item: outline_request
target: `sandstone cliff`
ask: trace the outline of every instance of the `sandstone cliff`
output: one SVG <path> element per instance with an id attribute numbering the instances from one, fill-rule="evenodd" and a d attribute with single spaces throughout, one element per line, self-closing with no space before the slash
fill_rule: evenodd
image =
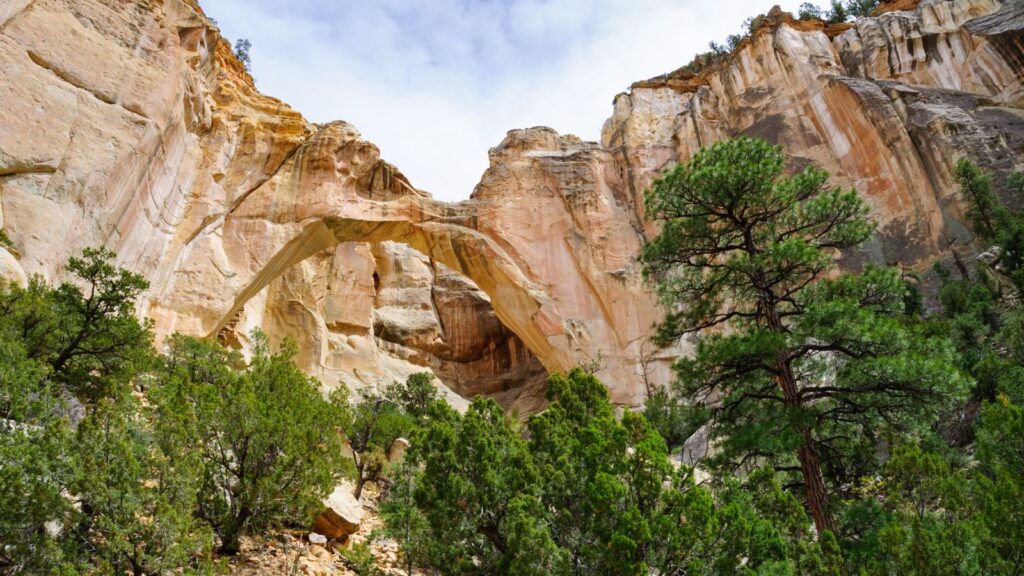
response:
<path id="1" fill-rule="evenodd" d="M 866 195 L 882 228 L 872 257 L 883 262 L 920 268 L 945 253 L 947 239 L 968 242 L 971 236 L 963 226 L 951 170 L 957 159 L 965 154 L 996 174 L 997 186 L 1004 187 L 1007 172 L 1022 165 L 1024 148 L 1024 3 L 993 0 L 924 0 L 912 10 L 887 12 L 878 17 L 860 19 L 833 38 L 820 26 L 794 21 L 776 12 L 724 64 L 698 78 L 688 78 L 685 70 L 635 84 L 630 93 L 617 96 L 613 115 L 604 126 L 602 140 L 629 175 L 630 204 L 641 209 L 641 191 L 664 167 L 688 157 L 704 144 L 739 134 L 762 137 L 784 145 L 793 170 L 813 162 L 832 173 L 838 185 L 853 186 Z"/>
<path id="2" fill-rule="evenodd" d="M 85 246 L 104 244 L 117 252 L 121 264 L 146 274 L 152 284 L 140 311 L 154 319 L 158 340 L 175 331 L 212 336 L 243 346 L 251 329 L 262 328 L 274 339 L 297 338 L 303 367 L 329 385 L 374 386 L 428 367 L 459 395 L 492 394 L 525 412 L 541 406 L 544 373 L 592 361 L 620 404 L 639 404 L 647 382 L 665 383 L 671 359 L 688 345 L 658 352 L 647 341 L 660 312 L 634 261 L 651 226 L 643 220 L 642 190 L 655 175 L 709 142 L 739 134 L 757 135 L 784 144 L 794 169 L 813 161 L 865 193 L 883 226 L 877 242 L 858 256 L 920 269 L 947 253 L 948 242 L 969 243 L 950 174 L 955 159 L 966 154 L 994 172 L 1000 187 L 1007 170 L 1024 168 L 1024 4 L 991 0 L 926 0 L 915 8 L 863 19 L 840 33 L 773 15 L 723 64 L 694 78 L 678 72 L 637 84 L 617 98 L 599 145 L 540 128 L 512 131 L 490 154 L 490 166 L 469 201 L 440 203 L 419 191 L 348 123 L 311 124 L 286 104 L 259 93 L 219 32 L 192 0 L 7 0 L 0 7 L 0 220 L 15 250 L 0 249 L 0 274 L 20 279 L 35 273 L 60 281 L 62 262 Z"/>

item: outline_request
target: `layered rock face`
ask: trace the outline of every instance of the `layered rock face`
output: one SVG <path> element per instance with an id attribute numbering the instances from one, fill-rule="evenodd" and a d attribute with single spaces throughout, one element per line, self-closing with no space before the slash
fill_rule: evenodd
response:
<path id="1" fill-rule="evenodd" d="M 813 161 L 866 194 L 882 227 L 878 240 L 862 257 L 922 269 L 945 253 L 949 241 L 968 242 L 951 176 L 952 163 L 965 154 L 994 170 L 999 187 L 1009 169 L 1024 167 L 1023 6 L 991 0 L 926 1 L 914 9 L 863 19 L 834 39 L 822 28 L 778 21 L 760 28 L 725 64 L 693 81 L 670 75 L 639 84 L 617 99 L 599 145 L 541 128 L 512 131 L 490 154 L 490 166 L 469 201 L 444 204 L 419 191 L 348 123 L 310 124 L 284 103 L 258 93 L 225 41 L 193 0 L 9 0 L 0 7 L 0 221 L 15 250 L 0 249 L 0 274 L 19 279 L 37 272 L 56 282 L 65 278 L 61 265 L 84 246 L 104 244 L 117 252 L 120 264 L 145 274 L 152 284 L 139 311 L 154 319 L 158 342 L 173 332 L 212 336 L 244 348 L 251 330 L 261 328 L 275 341 L 290 336 L 300 343 L 300 365 L 330 386 L 343 383 L 358 391 L 429 368 L 458 395 L 492 394 L 506 405 L 527 413 L 542 406 L 545 374 L 586 362 L 595 368 L 618 404 L 639 405 L 648 385 L 668 382 L 671 358 L 687 351 L 688 343 L 657 351 L 648 339 L 660 312 L 634 261 L 653 225 L 643 220 L 642 191 L 657 174 L 710 142 L 744 133 L 783 143 L 793 169 Z"/>
<path id="2" fill-rule="evenodd" d="M 259 94 L 219 33 L 193 2 L 182 0 L 125 3 L 90 0 L 22 0 L 4 4 L 0 18 L 0 199 L 4 227 L 21 256 L 18 261 L 4 250 L 4 275 L 41 274 L 54 282 L 66 279 L 61 265 L 84 246 L 104 244 L 118 253 L 119 264 L 144 273 L 152 283 L 139 312 L 153 319 L 158 342 L 173 332 L 214 336 L 243 348 L 252 329 L 261 328 L 275 341 L 289 335 L 300 342 L 300 364 L 330 386 L 342 381 L 356 390 L 430 368 L 465 397 L 485 392 L 522 411 L 534 410 L 542 403 L 544 375 L 601 356 L 609 381 L 634 382 L 631 357 L 622 351 L 640 340 L 658 314 L 639 282 L 631 263 L 642 241 L 630 224 L 630 211 L 612 199 L 607 178 L 610 156 L 598 146 L 564 138 L 545 128 L 516 132 L 493 152 L 493 165 L 473 200 L 456 205 L 440 204 L 417 190 L 347 123 L 312 125 L 281 101 Z M 617 399 L 632 402 L 628 384 Z"/>
<path id="3" fill-rule="evenodd" d="M 615 112 L 604 126 L 602 140 L 630 176 L 631 206 L 641 207 L 639 193 L 664 168 L 689 157 L 703 145 L 738 135 L 756 136 L 783 145 L 792 170 L 814 163 L 832 173 L 836 185 L 856 187 L 868 200 L 880 225 L 879 238 L 867 255 L 876 261 L 921 269 L 946 254 L 949 242 L 968 243 L 972 237 L 964 225 L 951 170 L 958 159 L 966 155 L 994 173 L 997 187 L 1005 192 L 1005 176 L 1024 162 L 1024 3 L 993 0 L 933 0 L 920 2 L 914 10 L 889 12 L 873 18 L 862 18 L 832 39 L 822 26 L 793 21 L 776 12 L 723 65 L 695 80 L 681 71 L 639 83 L 615 99 Z"/>

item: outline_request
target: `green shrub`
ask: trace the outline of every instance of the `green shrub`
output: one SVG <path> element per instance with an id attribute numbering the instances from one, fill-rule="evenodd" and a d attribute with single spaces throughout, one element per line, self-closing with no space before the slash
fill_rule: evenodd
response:
<path id="1" fill-rule="evenodd" d="M 413 437 L 410 461 L 382 508 L 389 534 L 407 547 L 407 561 L 448 574 L 506 573 L 511 574 L 739 574 L 742 566 L 757 573 L 835 574 L 837 557 L 833 541 L 814 542 L 807 515 L 794 497 L 783 490 L 769 471 L 752 477 L 753 489 L 727 479 L 718 497 L 694 484 L 689 468 L 674 469 L 668 459 L 665 443 L 640 414 L 628 412 L 618 421 L 603 383 L 578 368 L 565 377 L 554 375 L 549 382 L 550 408 L 528 420 L 529 437 L 493 400 L 477 397 L 463 417 L 441 402 L 434 403 L 426 426 Z"/>
<path id="2" fill-rule="evenodd" d="M 395 383 L 385 388 L 383 394 L 370 390 L 364 391 L 362 401 L 352 409 L 352 416 L 347 422 L 345 430 L 353 456 L 355 471 L 354 497 L 359 500 L 366 482 L 378 482 L 384 479 L 388 464 L 388 452 L 395 441 L 401 437 L 408 437 L 412 431 L 424 422 L 427 417 L 429 406 L 440 397 L 432 382 L 432 376 L 427 373 L 412 374 L 404 383 Z"/>
<path id="3" fill-rule="evenodd" d="M 180 336 L 172 337 L 166 361 L 151 395 L 158 408 L 158 434 L 163 445 L 191 447 L 198 452 L 200 482 L 196 514 L 210 525 L 220 540 L 220 551 L 229 555 L 238 552 L 241 536 L 253 529 L 263 530 L 293 523 L 306 526 L 319 510 L 322 500 L 337 483 L 343 451 L 341 429 L 348 415 L 344 389 L 334 394 L 329 401 L 323 399 L 316 381 L 304 375 L 294 364 L 295 345 L 287 342 L 273 355 L 264 336 L 255 332 L 252 361 L 246 366 L 237 352 L 229 351 L 216 343 Z"/>
<path id="4" fill-rule="evenodd" d="M 341 553 L 345 566 L 351 570 L 358 576 L 375 576 L 382 573 L 376 566 L 376 559 L 368 543 L 364 542 L 352 543 L 349 547 L 342 549 Z"/>

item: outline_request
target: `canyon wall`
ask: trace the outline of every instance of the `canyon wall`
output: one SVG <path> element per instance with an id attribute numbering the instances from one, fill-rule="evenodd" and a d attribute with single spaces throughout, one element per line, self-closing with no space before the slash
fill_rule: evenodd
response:
<path id="1" fill-rule="evenodd" d="M 418 190 L 348 123 L 313 124 L 279 100 L 260 94 L 217 29 L 192 0 L 7 0 L 0 8 L 0 224 L 14 245 L 0 250 L 0 274 L 22 282 L 31 273 L 63 281 L 63 263 L 85 246 L 104 245 L 117 252 L 119 264 L 143 273 L 151 282 L 139 312 L 153 319 L 157 343 L 174 331 L 214 337 L 244 348 L 252 329 L 261 328 L 275 341 L 291 336 L 300 343 L 300 365 L 331 387 L 341 382 L 356 390 L 431 369 L 456 397 L 487 393 L 525 414 L 543 406 L 544 374 L 586 362 L 608 383 L 615 403 L 637 405 L 648 385 L 668 382 L 671 358 L 688 351 L 689 342 L 658 351 L 647 340 L 661 313 L 634 260 L 653 226 L 643 219 L 642 191 L 658 173 L 711 142 L 743 133 L 783 143 L 792 169 L 814 162 L 866 195 L 881 226 L 877 241 L 848 259 L 881 261 L 921 270 L 948 253 L 949 242 L 970 245 L 950 171 L 956 159 L 966 154 L 993 171 L 1003 193 L 1007 171 L 1024 168 L 1024 3 L 992 0 L 935 0 L 861 20 L 841 31 L 771 13 L 731 56 L 700 74 L 682 70 L 640 83 L 617 97 L 599 144 L 539 128 L 514 130 L 490 152 L 490 166 L 469 200 L 449 205 Z"/>
<path id="2" fill-rule="evenodd" d="M 726 61 L 696 76 L 685 69 L 635 84 L 629 93 L 616 96 L 613 115 L 604 125 L 602 141 L 629 175 L 629 204 L 641 210 L 641 191 L 666 167 L 683 160 L 708 143 L 737 135 L 761 137 L 783 146 L 792 171 L 813 163 L 832 173 L 836 185 L 856 188 L 867 198 L 880 225 L 880 236 L 868 250 L 875 261 L 921 269 L 947 253 L 947 241 L 969 243 L 971 236 L 963 222 L 951 169 L 960 157 L 968 156 L 995 174 L 997 188 L 1005 193 L 1006 174 L 1024 165 L 1024 2 L 991 0 L 936 0 L 920 2 L 911 10 L 889 12 L 830 29 L 817 22 L 800 22 L 775 9 Z"/>

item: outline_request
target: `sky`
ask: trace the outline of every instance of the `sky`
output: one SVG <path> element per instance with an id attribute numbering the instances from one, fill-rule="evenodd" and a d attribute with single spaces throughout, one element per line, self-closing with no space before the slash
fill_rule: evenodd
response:
<path id="1" fill-rule="evenodd" d="M 383 158 L 398 167 L 415 186 L 449 202 L 468 198 L 488 164 L 487 150 L 500 143 L 508 130 L 542 125 L 589 140 L 599 140 L 602 123 L 611 115 L 613 98 L 633 82 L 674 70 L 716 41 L 739 31 L 745 18 L 768 11 L 774 3 L 794 12 L 799 1 L 757 0 L 201 0 L 201 4 L 229 40 L 250 39 L 253 74 L 260 92 L 282 99 L 313 122 L 344 120 L 356 125 L 364 137 L 380 147 Z"/>

